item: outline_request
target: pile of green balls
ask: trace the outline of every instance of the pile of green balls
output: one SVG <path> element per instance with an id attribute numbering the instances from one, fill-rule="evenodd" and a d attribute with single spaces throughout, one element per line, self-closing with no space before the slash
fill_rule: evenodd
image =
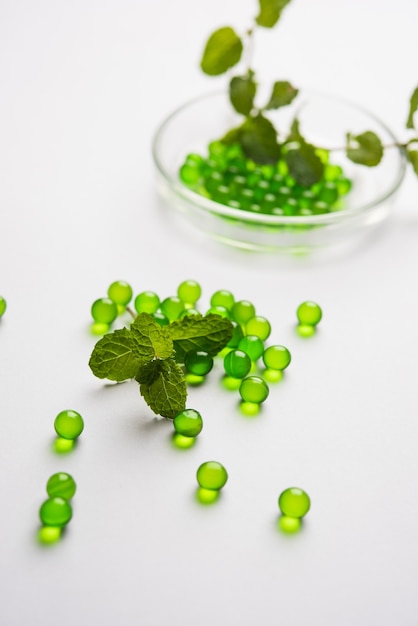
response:
<path id="1" fill-rule="evenodd" d="M 72 476 L 64 472 L 59 472 L 52 475 L 47 482 L 46 489 L 48 497 L 41 506 L 39 511 L 39 515 L 42 525 L 39 531 L 39 539 L 42 544 L 51 544 L 57 542 L 61 537 L 62 530 L 68 524 L 72 518 L 73 511 L 70 502 L 76 491 L 76 484 Z"/>

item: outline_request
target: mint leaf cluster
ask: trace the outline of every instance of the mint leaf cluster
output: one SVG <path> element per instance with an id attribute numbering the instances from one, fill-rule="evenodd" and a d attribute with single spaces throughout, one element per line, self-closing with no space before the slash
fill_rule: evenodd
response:
<path id="1" fill-rule="evenodd" d="M 318 149 L 325 149 L 313 145 L 303 137 L 299 129 L 299 120 L 295 119 L 292 125 L 298 128 L 297 138 L 292 130 L 282 138 L 268 117 L 268 112 L 291 104 L 298 94 L 298 90 L 287 80 L 274 81 L 268 101 L 261 106 L 256 105 L 257 85 L 255 73 L 248 60 L 249 56 L 246 52 L 250 49 L 254 30 L 258 27 L 271 29 L 279 22 L 283 11 L 291 0 L 257 0 L 258 12 L 250 27 L 240 36 L 232 26 L 224 26 L 211 34 L 204 48 L 200 64 L 202 71 L 210 76 L 217 76 L 227 72 L 239 64 L 242 59 L 247 58 L 247 67 L 240 73 L 231 77 L 229 83 L 229 99 L 235 111 L 244 117 L 243 122 L 225 134 L 220 140 L 227 145 L 239 143 L 246 157 L 260 164 L 274 164 L 281 158 L 285 158 L 291 175 L 299 185 L 308 187 L 320 181 L 324 174 L 324 165 L 317 153 Z M 357 164 L 373 167 L 381 162 L 386 147 L 376 133 L 367 130 L 359 134 L 346 133 L 345 145 L 334 149 L 344 149 L 347 158 Z M 418 86 L 411 96 L 406 128 L 415 131 L 415 136 L 403 143 L 396 144 L 404 153 L 418 176 L 418 149 L 413 145 L 418 144 L 418 135 L 414 120 L 414 115 L 418 108 Z M 332 152 L 333 147 L 327 149 Z"/>
<path id="2" fill-rule="evenodd" d="M 96 377 L 118 382 L 134 379 L 138 382 L 141 394 L 153 412 L 162 416 L 172 419 L 185 408 L 187 393 L 186 383 L 182 366 L 188 353 L 192 350 L 202 350 L 214 357 L 231 339 L 233 327 L 230 321 L 215 314 L 202 315 L 198 314 L 184 317 L 161 327 L 149 313 L 141 312 L 135 318 L 129 328 L 123 328 L 106 334 L 96 343 L 89 361 L 89 366 Z"/>

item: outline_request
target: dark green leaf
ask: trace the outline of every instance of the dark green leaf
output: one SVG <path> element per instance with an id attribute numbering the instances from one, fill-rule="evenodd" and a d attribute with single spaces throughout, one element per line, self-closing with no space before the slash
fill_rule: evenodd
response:
<path id="1" fill-rule="evenodd" d="M 408 118 L 406 123 L 406 127 L 409 129 L 413 129 L 414 127 L 414 122 L 413 120 L 415 112 L 418 110 L 418 87 L 417 87 L 411 96 L 410 100 L 410 104 Z"/>
<path id="2" fill-rule="evenodd" d="M 132 323 L 130 328 L 132 337 L 132 346 L 133 352 L 137 359 L 143 362 L 149 361 L 155 358 L 167 358 L 172 355 L 173 349 L 173 345 L 171 340 L 166 334 L 164 330 L 154 319 L 149 313 L 140 313 Z"/>
<path id="3" fill-rule="evenodd" d="M 254 105 L 254 99 L 256 92 L 256 84 L 253 78 L 253 73 L 251 72 L 244 76 L 233 77 L 229 86 L 229 96 L 233 106 L 238 113 L 245 115 L 249 115 Z"/>
<path id="4" fill-rule="evenodd" d="M 272 123 L 265 117 L 260 114 L 255 117 L 251 117 L 247 118 L 240 128 L 239 135 L 239 142 L 246 156 L 258 163 L 264 164 L 267 163 L 276 163 L 280 156 L 280 148 L 277 139 L 277 133 Z"/>
<path id="5" fill-rule="evenodd" d="M 187 353 L 193 350 L 202 350 L 214 356 L 228 343 L 232 336 L 233 326 L 230 321 L 215 314 L 209 314 L 203 317 L 198 315 L 190 316 L 186 316 L 180 320 L 176 320 L 166 327 L 174 343 L 175 359 L 180 363 L 184 363 L 184 359 Z"/>
<path id="6" fill-rule="evenodd" d="M 187 393 L 186 382 L 181 368 L 173 358 L 163 360 L 157 359 L 143 366 L 137 376 L 137 379 L 140 384 L 140 392 L 153 412 L 168 418 L 173 419 L 181 411 L 185 408 Z"/>
<path id="7" fill-rule="evenodd" d="M 289 145 L 285 157 L 289 170 L 290 175 L 294 178 L 296 182 L 300 185 L 309 187 L 317 182 L 322 178 L 324 170 L 324 166 L 321 160 L 317 155 L 314 146 L 303 141 Z"/>
<path id="8" fill-rule="evenodd" d="M 135 377 L 142 362 L 135 357 L 133 350 L 133 345 L 131 333 L 128 329 L 124 328 L 105 335 L 96 343 L 89 361 L 89 365 L 94 375 L 101 379 L 106 378 L 111 380 L 120 382 Z"/>
<path id="9" fill-rule="evenodd" d="M 221 139 L 221 142 L 227 145 L 231 145 L 233 144 L 240 143 L 241 137 L 241 126 L 229 130 Z"/>
<path id="10" fill-rule="evenodd" d="M 257 24 L 264 27 L 269 28 L 273 27 L 279 19 L 282 11 L 291 0 L 259 0 L 259 13 L 256 19 Z"/>
<path id="11" fill-rule="evenodd" d="M 380 139 L 373 131 L 367 131 L 359 135 L 355 136 L 350 133 L 347 133 L 347 140 L 346 153 L 348 158 L 355 163 L 368 166 L 375 166 L 380 163 L 383 155 L 383 147 Z"/>
<path id="12" fill-rule="evenodd" d="M 288 81 L 276 81 L 273 86 L 272 95 L 271 93 L 270 99 L 265 108 L 266 110 L 272 109 L 276 109 L 283 106 L 289 105 L 294 99 L 298 93 L 298 89 L 294 88 Z"/>
<path id="13" fill-rule="evenodd" d="M 241 39 L 231 27 L 223 27 L 214 32 L 209 38 L 206 44 L 201 61 L 201 69 L 207 74 L 213 76 L 223 74 L 230 68 L 237 64 L 241 57 L 243 46 Z"/>
<path id="14" fill-rule="evenodd" d="M 413 168 L 416 175 L 418 176 L 418 151 L 416 150 L 407 150 L 407 157 Z"/>
<path id="15" fill-rule="evenodd" d="M 306 143 L 300 131 L 300 123 L 299 118 L 295 117 L 292 122 L 289 135 L 288 138 L 289 141 L 304 142 Z"/>

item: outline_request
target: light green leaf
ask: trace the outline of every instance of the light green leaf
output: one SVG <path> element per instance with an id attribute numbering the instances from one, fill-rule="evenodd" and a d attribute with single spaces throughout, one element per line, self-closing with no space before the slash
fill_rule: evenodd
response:
<path id="1" fill-rule="evenodd" d="M 370 167 L 375 166 L 380 163 L 383 155 L 383 147 L 380 139 L 373 131 L 367 131 L 359 135 L 355 136 L 350 133 L 347 133 L 347 138 L 346 153 L 348 158 L 355 163 L 365 165 Z"/>
<path id="2" fill-rule="evenodd" d="M 132 337 L 132 346 L 133 352 L 137 359 L 143 362 L 149 361 L 155 358 L 165 359 L 171 356 L 173 351 L 173 345 L 171 340 L 166 334 L 164 330 L 154 319 L 150 314 L 142 312 L 138 315 L 132 323 L 130 328 Z"/>
<path id="3" fill-rule="evenodd" d="M 275 109 L 284 106 L 289 105 L 294 99 L 298 95 L 299 90 L 292 86 L 290 82 L 286 81 L 276 81 L 273 86 L 272 95 L 271 93 L 270 99 L 265 108 L 266 110 Z"/>
<path id="4" fill-rule="evenodd" d="M 254 99 L 256 92 L 256 84 L 253 78 L 253 72 L 249 72 L 247 75 L 234 77 L 231 79 L 229 87 L 229 96 L 233 106 L 237 112 L 243 115 L 249 115 L 254 105 Z"/>
<path id="5" fill-rule="evenodd" d="M 153 412 L 168 418 L 173 419 L 180 411 L 184 410 L 187 396 L 187 390 L 183 372 L 180 366 L 176 363 L 174 359 L 171 358 L 163 360 L 157 359 L 148 363 L 141 368 L 136 378 L 140 385 L 140 392 Z"/>
<path id="6" fill-rule="evenodd" d="M 201 69 L 207 74 L 213 76 L 219 75 L 224 73 L 239 62 L 242 54 L 243 46 L 241 39 L 231 27 L 224 27 L 215 31 L 209 38 L 206 44 L 201 61 Z"/>
<path id="7" fill-rule="evenodd" d="M 283 9 L 289 4 L 290 0 L 259 0 L 259 13 L 256 19 L 258 25 L 263 27 L 270 28 L 274 26 L 280 18 Z"/>
<path id="8" fill-rule="evenodd" d="M 412 94 L 410 100 L 410 104 L 408 118 L 406 123 L 406 127 L 409 129 L 414 129 L 414 115 L 415 113 L 418 109 L 418 87 L 417 87 Z"/>
<path id="9" fill-rule="evenodd" d="M 416 150 L 407 150 L 407 158 L 408 160 L 411 164 L 416 175 L 418 176 L 418 151 Z"/>
<path id="10" fill-rule="evenodd" d="M 202 350 L 214 356 L 229 342 L 232 336 L 233 326 L 231 322 L 227 319 L 215 314 L 209 314 L 203 317 L 197 315 L 191 316 L 187 316 L 179 320 L 177 320 L 165 327 L 173 341 L 175 353 L 175 359 L 180 363 L 184 363 L 185 356 L 192 350 Z"/>
<path id="11" fill-rule="evenodd" d="M 132 338 L 131 333 L 128 329 L 124 328 L 105 335 L 96 343 L 89 361 L 89 365 L 94 375 L 101 379 L 106 378 L 111 380 L 120 382 L 135 377 L 142 362 L 134 355 Z"/>
<path id="12" fill-rule="evenodd" d="M 324 170 L 324 166 L 320 158 L 317 156 L 315 147 L 302 140 L 300 142 L 290 145 L 285 155 L 286 162 L 288 166 L 290 175 L 294 178 L 296 182 L 300 185 L 308 187 L 321 180 Z"/>

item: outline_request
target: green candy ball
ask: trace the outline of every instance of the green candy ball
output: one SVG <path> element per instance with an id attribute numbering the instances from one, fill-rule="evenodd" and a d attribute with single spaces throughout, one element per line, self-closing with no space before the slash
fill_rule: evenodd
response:
<path id="1" fill-rule="evenodd" d="M 296 487 L 285 489 L 279 496 L 278 503 L 279 508 L 283 515 L 293 518 L 302 518 L 307 514 L 310 508 L 310 499 L 307 493 L 301 489 Z"/>
<path id="2" fill-rule="evenodd" d="M 173 421 L 174 428 L 177 433 L 183 436 L 188 437 L 196 437 L 201 431 L 203 427 L 203 421 L 201 416 L 199 412 L 193 409 L 185 409 L 176 415 Z"/>
<path id="3" fill-rule="evenodd" d="M 82 416 L 78 412 L 71 410 L 64 410 L 57 415 L 54 422 L 54 427 L 56 432 L 61 438 L 73 440 L 79 437 L 84 428 L 84 422 Z"/>
<path id="4" fill-rule="evenodd" d="M 215 461 L 209 461 L 201 464 L 197 471 L 196 477 L 200 488 L 219 491 L 226 483 L 228 479 L 228 475 L 226 470 L 223 465 Z"/>

